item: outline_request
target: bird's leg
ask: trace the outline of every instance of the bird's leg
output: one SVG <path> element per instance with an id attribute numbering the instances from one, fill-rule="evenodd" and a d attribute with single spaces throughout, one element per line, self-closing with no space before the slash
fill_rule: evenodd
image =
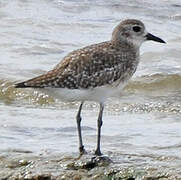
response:
<path id="1" fill-rule="evenodd" d="M 76 117 L 77 122 L 77 126 L 79 139 L 79 151 L 81 155 L 85 153 L 85 151 L 82 140 L 81 127 L 81 111 L 83 103 L 82 101 L 81 103 Z"/>
<path id="2" fill-rule="evenodd" d="M 95 155 L 99 155 L 98 156 L 102 155 L 100 148 L 100 144 L 101 132 L 101 127 L 103 123 L 102 118 L 104 108 L 104 104 L 102 103 L 100 103 L 100 108 L 97 124 L 98 128 L 97 141 L 97 148 L 95 152 Z"/>

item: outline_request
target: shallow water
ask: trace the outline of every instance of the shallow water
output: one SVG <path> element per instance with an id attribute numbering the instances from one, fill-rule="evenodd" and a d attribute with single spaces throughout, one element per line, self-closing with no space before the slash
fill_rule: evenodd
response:
<path id="1" fill-rule="evenodd" d="M 21 81 L 39 75 L 52 68 L 70 51 L 94 43 L 104 41 L 110 39 L 112 30 L 122 19 L 131 18 L 136 18 L 142 20 L 145 24 L 148 31 L 164 39 L 167 43 L 166 45 L 153 42 L 146 42 L 141 49 L 141 61 L 138 69 L 134 76 L 126 88 L 121 92 L 119 97 L 108 100 L 104 114 L 104 124 L 102 130 L 102 151 L 106 154 L 113 153 L 113 159 L 124 154 L 136 155 L 142 157 L 160 157 L 173 158 L 172 168 L 175 173 L 181 173 L 177 166 L 181 163 L 181 143 L 180 139 L 181 135 L 181 97 L 180 93 L 181 85 L 181 35 L 180 31 L 181 27 L 181 4 L 179 0 L 166 1 L 108 1 L 104 0 L 96 1 L 82 0 L 62 1 L 39 0 L 41 1 L 29 0 L 24 1 L 20 0 L 9 1 L 11 0 L 0 1 L 0 27 L 1 40 L 0 47 L 1 51 L 0 58 L 0 133 L 0 153 L 19 150 L 29 151 L 36 155 L 41 154 L 67 153 L 70 154 L 77 152 L 78 137 L 77 136 L 75 116 L 79 103 L 65 103 L 51 97 L 47 94 L 43 94 L 31 89 L 14 89 L 12 86 L 14 82 Z M 86 149 L 91 150 L 95 149 L 96 139 L 96 121 L 98 113 L 98 104 L 89 102 L 85 104 L 82 114 L 83 118 L 83 135 Z M 169 169 L 169 163 L 165 162 L 164 166 Z M 122 159 L 117 158 L 118 163 L 121 164 Z M 155 162 L 161 166 L 163 162 Z"/>

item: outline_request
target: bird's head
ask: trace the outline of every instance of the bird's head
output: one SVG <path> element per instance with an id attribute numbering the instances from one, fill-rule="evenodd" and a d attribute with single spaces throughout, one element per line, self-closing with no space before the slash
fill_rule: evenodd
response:
<path id="1" fill-rule="evenodd" d="M 141 21 L 134 19 L 129 19 L 122 21 L 119 25 L 115 27 L 115 28 L 112 35 L 112 39 L 113 41 L 122 42 L 127 42 L 132 44 L 137 47 L 140 47 L 143 42 L 148 40 L 157 41 L 155 42 L 166 43 L 160 38 L 155 36 L 150 33 L 147 32 L 145 27 L 143 23 Z"/>

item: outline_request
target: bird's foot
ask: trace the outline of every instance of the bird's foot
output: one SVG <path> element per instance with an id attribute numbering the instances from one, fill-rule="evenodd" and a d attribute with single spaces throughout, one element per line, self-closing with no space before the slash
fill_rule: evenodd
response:
<path id="1" fill-rule="evenodd" d="M 86 149 L 85 151 L 84 146 L 80 146 L 82 147 L 79 147 L 80 156 L 85 155 L 83 154 L 87 154 Z"/>
<path id="2" fill-rule="evenodd" d="M 96 149 L 95 154 L 97 156 L 102 156 L 102 154 L 100 150 L 101 149 Z"/>

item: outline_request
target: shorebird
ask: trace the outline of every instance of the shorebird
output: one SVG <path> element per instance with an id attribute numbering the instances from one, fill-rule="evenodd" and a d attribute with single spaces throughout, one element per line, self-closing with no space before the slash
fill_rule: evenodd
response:
<path id="1" fill-rule="evenodd" d="M 156 41 L 162 43 L 166 43 L 163 40 L 147 32 L 144 25 L 141 21 L 134 19 L 127 19 L 118 24 L 113 31 L 111 40 L 96 44 L 91 45 L 74 51 L 65 56 L 62 61 L 51 70 L 44 74 L 29 80 L 14 85 L 17 88 L 37 88 L 48 92 L 64 101 L 81 101 L 80 106 L 76 117 L 79 141 L 79 151 L 82 155 L 85 151 L 82 139 L 81 128 L 81 112 L 84 101 L 97 101 L 100 105 L 100 109 L 97 122 L 98 129 L 97 136 L 97 146 L 94 154 L 98 156 L 102 155 L 100 147 L 101 131 L 101 127 L 103 123 L 102 118 L 105 103 L 106 99 L 120 92 L 135 72 L 139 63 L 139 50 L 142 43 L 148 40 Z"/>

